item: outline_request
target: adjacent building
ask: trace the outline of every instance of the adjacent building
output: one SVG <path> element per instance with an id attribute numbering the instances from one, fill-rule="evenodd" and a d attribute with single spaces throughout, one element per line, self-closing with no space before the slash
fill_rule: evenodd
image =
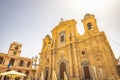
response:
<path id="1" fill-rule="evenodd" d="M 82 35 L 80 35 L 77 31 L 76 25 L 76 21 L 74 20 L 69 20 L 65 21 L 63 20 L 51 31 L 52 35 L 52 37 L 48 35 L 43 39 L 43 44 L 42 49 L 40 53 L 40 62 L 38 70 L 38 79 L 40 79 L 43 75 L 45 80 L 55 80 L 56 77 L 59 80 L 64 80 L 64 75 L 66 75 L 68 79 L 69 80 L 119 80 L 119 78 L 116 65 L 117 63 L 114 55 L 106 36 L 104 32 L 103 31 L 99 31 L 96 21 L 95 16 L 91 14 L 86 14 L 82 20 L 80 21 L 82 21 L 85 33 Z"/>
<path id="2" fill-rule="evenodd" d="M 22 73 L 26 74 L 27 76 L 22 78 L 22 80 L 24 80 L 33 79 L 35 75 L 34 74 L 35 70 L 32 69 L 32 61 L 33 63 L 32 59 L 26 57 L 22 57 L 20 56 L 21 52 L 21 50 L 22 44 L 21 44 L 17 42 L 13 42 L 10 46 L 10 47 L 7 54 L 5 53 L 0 53 L 0 73 L 5 72 L 12 70 L 15 70 Z M 6 76 L 2 77 L 1 75 L 0 80 L 4 79 L 2 80 L 8 80 L 10 79 Z M 20 80 L 20 78 L 15 79 L 18 80 Z"/>
<path id="3" fill-rule="evenodd" d="M 120 56 L 117 60 L 117 65 L 119 77 L 120 77 Z"/>

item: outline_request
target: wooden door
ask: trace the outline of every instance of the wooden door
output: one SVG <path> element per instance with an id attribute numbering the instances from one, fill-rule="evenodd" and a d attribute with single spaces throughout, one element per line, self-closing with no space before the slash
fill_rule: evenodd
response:
<path id="1" fill-rule="evenodd" d="M 45 80 L 48 80 L 48 70 L 46 70 L 46 75 Z"/>
<path id="2" fill-rule="evenodd" d="M 89 67 L 84 67 L 84 75 L 85 79 L 90 79 L 90 74 Z"/>
<path id="3" fill-rule="evenodd" d="M 60 79 L 61 80 L 61 79 L 64 80 L 64 72 L 66 72 L 66 67 L 64 62 L 63 61 L 60 65 Z"/>

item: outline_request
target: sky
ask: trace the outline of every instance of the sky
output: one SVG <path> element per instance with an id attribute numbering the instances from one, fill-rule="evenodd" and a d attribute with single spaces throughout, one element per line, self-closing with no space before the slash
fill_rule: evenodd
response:
<path id="1" fill-rule="evenodd" d="M 30 58 L 39 54 L 42 48 L 42 41 L 44 37 L 48 34 L 52 35 L 51 34 L 51 30 L 57 25 L 58 25 L 62 17 L 64 20 L 75 19 L 77 22 L 77 27 L 78 33 L 82 34 L 80 35 L 84 34 L 84 32 L 83 25 L 81 21 L 86 13 L 94 14 L 96 19 L 97 19 L 97 24 L 100 31 L 105 31 L 106 34 L 108 39 L 116 58 L 118 58 L 120 55 L 120 35 L 119 37 L 120 31 L 120 25 L 119 27 L 120 21 L 120 4 L 119 6 L 120 0 L 0 0 L 0 52 L 7 53 L 11 43 L 14 42 L 18 42 L 22 44 L 22 49 L 21 56 L 28 57 Z"/>

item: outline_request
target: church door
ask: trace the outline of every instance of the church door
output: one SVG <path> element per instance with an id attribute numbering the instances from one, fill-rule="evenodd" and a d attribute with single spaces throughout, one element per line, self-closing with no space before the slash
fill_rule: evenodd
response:
<path id="1" fill-rule="evenodd" d="M 64 80 L 64 72 L 66 72 L 66 67 L 64 62 L 63 61 L 60 65 L 60 80 Z"/>
<path id="2" fill-rule="evenodd" d="M 85 68 L 84 66 L 84 74 L 85 80 L 88 79 L 90 79 L 90 75 L 89 68 L 87 65 Z"/>
<path id="3" fill-rule="evenodd" d="M 45 80 L 48 80 L 48 70 L 46 70 L 46 75 Z"/>

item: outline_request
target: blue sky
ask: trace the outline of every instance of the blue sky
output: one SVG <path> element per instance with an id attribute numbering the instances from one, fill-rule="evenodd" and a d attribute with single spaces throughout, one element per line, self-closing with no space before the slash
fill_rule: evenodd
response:
<path id="1" fill-rule="evenodd" d="M 101 31 L 105 31 L 113 51 L 116 57 L 120 56 L 120 36 L 119 38 L 120 30 L 120 25 L 119 27 L 120 19 L 120 4 L 119 6 L 120 0 L 0 0 L 0 38 L 1 36 L 0 43 L 0 52 L 7 53 L 9 48 L 9 45 L 13 42 L 15 41 L 21 43 L 22 45 L 22 51 L 21 56 L 30 57 L 37 55 L 41 51 L 42 45 L 42 41 L 44 37 L 48 34 L 52 35 L 51 34 L 51 30 L 59 23 L 61 18 L 65 19 L 63 20 L 75 19 L 77 22 L 77 28 L 79 33 L 82 34 L 84 33 L 83 26 L 81 22 L 81 21 L 86 13 L 89 13 L 94 14 L 97 20 L 98 27 Z"/>

